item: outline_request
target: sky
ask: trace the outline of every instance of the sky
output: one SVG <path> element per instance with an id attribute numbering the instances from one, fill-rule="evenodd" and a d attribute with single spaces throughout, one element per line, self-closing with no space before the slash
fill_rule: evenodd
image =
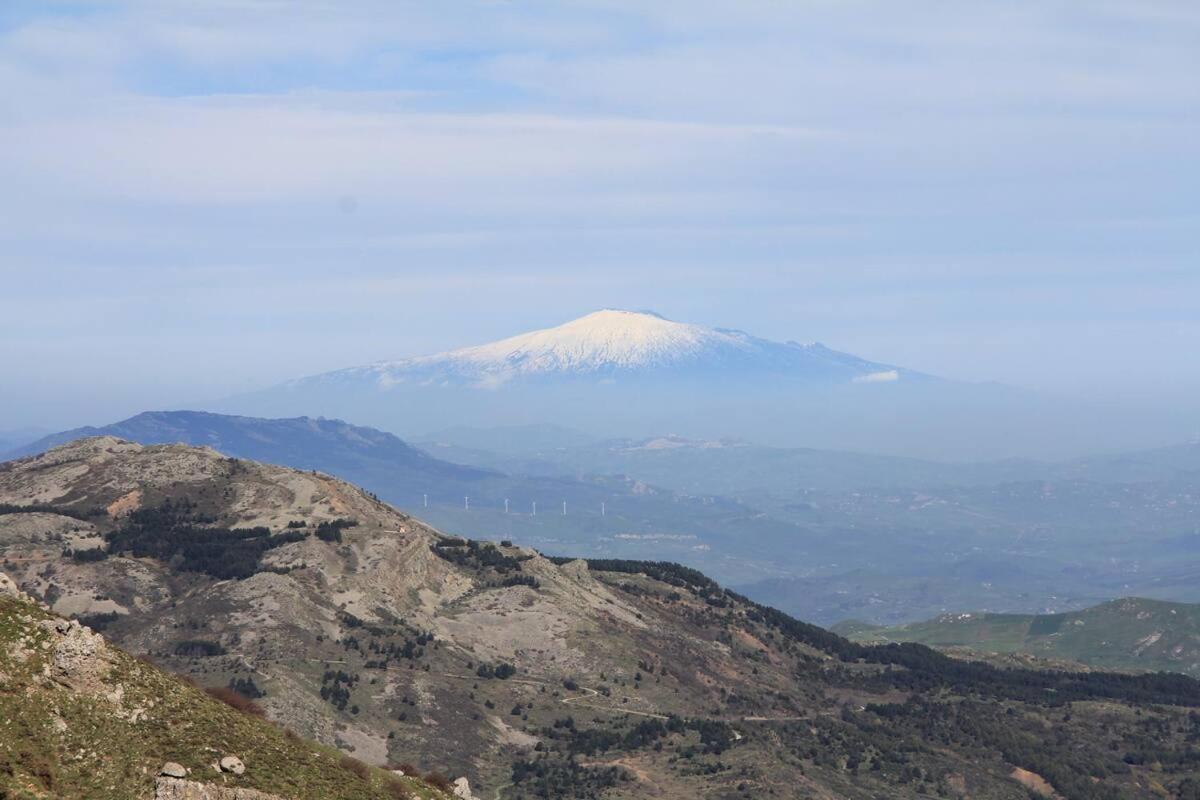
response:
<path id="1" fill-rule="evenodd" d="M 0 19 L 0 429 L 109 422 L 147 408 L 184 407 L 330 369 L 446 349 L 559 323 L 601 307 L 652 309 L 674 319 L 746 330 L 768 338 L 817 341 L 870 358 L 962 380 L 993 380 L 1047 392 L 1191 399 L 1200 377 L 1200 4 L 1154 0 L 910 2 L 708 0 L 504 2 L 169 0 L 58 3 L 51 0 L 4 0 Z"/>

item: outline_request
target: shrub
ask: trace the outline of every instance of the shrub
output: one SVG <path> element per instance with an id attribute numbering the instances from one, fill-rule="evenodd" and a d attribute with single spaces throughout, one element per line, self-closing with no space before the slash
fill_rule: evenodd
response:
<path id="1" fill-rule="evenodd" d="M 226 654 L 225 648 L 220 643 L 204 640 L 185 640 L 176 643 L 174 650 L 174 655 L 182 657 L 212 657 Z"/>
<path id="2" fill-rule="evenodd" d="M 82 624 L 98 632 L 102 631 L 119 618 L 118 612 L 108 612 L 106 613 L 101 613 L 80 615 L 77 619 Z"/>
<path id="3" fill-rule="evenodd" d="M 227 688 L 252 700 L 256 700 L 262 697 L 266 694 L 254 681 L 252 678 L 231 678 Z"/>
<path id="4" fill-rule="evenodd" d="M 494 666 L 489 664 L 482 664 L 477 668 L 476 673 L 479 677 L 486 678 L 492 678 L 507 679 L 516 673 L 516 668 L 511 664 L 504 661 L 499 664 Z"/>
<path id="5" fill-rule="evenodd" d="M 449 779 L 444 775 L 437 771 L 432 771 L 426 775 L 424 779 L 427 784 L 443 792 L 450 792 L 453 787 Z"/>
<path id="6" fill-rule="evenodd" d="M 345 770 L 354 774 L 364 780 L 369 780 L 370 774 L 370 768 L 363 762 L 348 755 L 343 755 L 339 762 L 339 766 Z"/>
<path id="7" fill-rule="evenodd" d="M 74 550 L 71 554 L 72 559 L 76 562 L 81 563 L 91 563 L 104 560 L 109 556 L 108 552 L 101 547 L 91 548 L 92 549 Z"/>
<path id="8" fill-rule="evenodd" d="M 266 717 L 264 709 L 249 698 L 228 687 L 209 687 L 204 690 L 208 695 L 245 714 L 262 718 Z"/>
<path id="9" fill-rule="evenodd" d="M 337 519 L 319 523 L 316 530 L 317 536 L 323 541 L 340 543 L 342 540 L 342 530 L 347 528 L 356 527 L 358 524 L 357 520 L 351 519 Z"/>
<path id="10" fill-rule="evenodd" d="M 386 791 L 390 797 L 396 800 L 410 800 L 412 794 L 400 778 L 393 776 L 387 782 L 385 786 Z"/>

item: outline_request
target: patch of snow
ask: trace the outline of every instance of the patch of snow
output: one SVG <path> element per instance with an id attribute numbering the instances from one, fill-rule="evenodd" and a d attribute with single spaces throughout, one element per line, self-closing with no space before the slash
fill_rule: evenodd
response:
<path id="1" fill-rule="evenodd" d="M 882 383 L 895 382 L 900 380 L 900 375 L 898 370 L 893 369 L 889 370 L 875 372 L 853 378 L 854 383 Z"/>

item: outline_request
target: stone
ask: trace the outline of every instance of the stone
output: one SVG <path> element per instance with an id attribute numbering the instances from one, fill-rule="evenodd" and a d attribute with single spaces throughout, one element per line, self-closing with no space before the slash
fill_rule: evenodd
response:
<path id="1" fill-rule="evenodd" d="M 176 778 L 184 778 L 188 775 L 186 768 L 176 762 L 167 762 L 162 767 L 158 773 L 162 776 Z"/>
<path id="2" fill-rule="evenodd" d="M 468 779 L 465 777 L 460 777 L 453 781 L 453 795 L 462 800 L 475 800 L 470 788 Z"/>
<path id="3" fill-rule="evenodd" d="M 245 764 L 237 757 L 232 755 L 228 755 L 220 759 L 219 765 L 222 771 L 238 775 L 245 773 Z"/>
<path id="4" fill-rule="evenodd" d="M 155 800 L 287 800 L 280 797 L 251 789 L 220 786 L 167 777 L 159 777 L 156 782 Z"/>

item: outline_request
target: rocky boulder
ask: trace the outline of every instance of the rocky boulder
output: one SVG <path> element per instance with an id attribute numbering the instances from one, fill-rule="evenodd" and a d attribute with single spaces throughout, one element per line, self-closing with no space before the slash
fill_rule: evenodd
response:
<path id="1" fill-rule="evenodd" d="M 243 774 L 246 769 L 244 764 L 237 756 L 229 755 L 220 759 L 219 764 L 221 771 L 238 775 Z"/>

